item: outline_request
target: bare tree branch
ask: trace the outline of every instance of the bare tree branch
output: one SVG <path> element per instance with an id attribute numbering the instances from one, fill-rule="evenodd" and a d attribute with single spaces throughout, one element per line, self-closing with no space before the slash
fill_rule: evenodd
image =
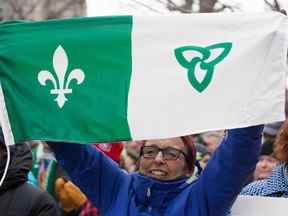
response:
<path id="1" fill-rule="evenodd" d="M 167 2 L 163 0 L 155 0 L 158 2 L 166 6 L 167 4 Z"/>
<path id="2" fill-rule="evenodd" d="M 279 0 L 273 0 L 273 3 L 269 2 L 268 0 L 264 0 L 265 4 L 272 10 L 275 11 L 281 11 L 281 7 L 279 2 L 277 1 Z"/>
<path id="3" fill-rule="evenodd" d="M 142 6 L 148 9 L 157 13 L 163 13 L 161 11 L 154 9 L 156 8 L 151 7 L 148 5 L 143 3 L 139 0 L 131 0 L 137 4 Z"/>
<path id="4" fill-rule="evenodd" d="M 182 13 L 192 13 L 192 6 L 194 2 L 194 0 L 186 0 L 184 4 L 183 5 L 179 5 L 175 4 L 172 0 L 167 0 L 167 8 L 171 11 L 180 11 Z"/>
<path id="5" fill-rule="evenodd" d="M 61 17 L 62 14 L 74 5 L 77 4 L 79 4 L 84 3 L 82 2 L 86 0 L 70 0 L 65 2 L 63 2 L 61 7 L 54 11 L 53 10 L 49 11 L 49 12 L 45 18 L 48 19 L 58 18 Z M 48 2 L 48 4 L 52 1 L 51 0 L 47 0 Z M 51 4 L 49 5 L 50 7 L 51 5 Z"/>
<path id="6" fill-rule="evenodd" d="M 0 8 L 0 21 L 4 20 L 3 8 Z"/>
<path id="7" fill-rule="evenodd" d="M 65 11 L 72 7 L 73 5 L 82 3 L 82 2 L 86 0 L 71 0 L 66 2 L 65 2 L 61 8 L 57 10 L 59 14 L 61 14 Z"/>
<path id="8" fill-rule="evenodd" d="M 273 9 L 273 4 L 266 0 L 264 0 L 265 3 L 269 8 Z"/>
<path id="9" fill-rule="evenodd" d="M 25 7 L 23 7 L 23 2 L 20 0 L 8 0 L 10 1 L 6 1 L 7 7 L 9 7 L 11 10 L 10 14 L 5 18 L 12 19 L 16 19 L 14 18 L 21 19 L 26 19 L 33 14 L 38 4 L 36 1 L 32 0 L 31 0 L 25 4 Z M 7 11 L 7 8 L 6 9 Z"/>
<path id="10" fill-rule="evenodd" d="M 13 1 L 8 1 L 8 3 L 11 9 L 12 9 L 12 13 L 16 15 L 17 13 L 17 15 L 20 19 L 24 17 L 23 15 L 23 11 L 19 8 L 18 1 L 15 1 L 11 0 Z"/>
<path id="11" fill-rule="evenodd" d="M 214 9 L 214 12 L 220 12 L 226 10 L 224 9 L 228 9 L 232 12 L 236 11 L 234 10 L 238 8 L 237 7 L 224 4 L 222 4 L 221 8 Z"/>
<path id="12" fill-rule="evenodd" d="M 43 19 L 49 19 L 50 15 L 49 14 L 51 13 L 51 9 L 50 9 L 52 4 L 51 0 L 44 0 L 44 3 L 43 8 L 47 9 L 44 11 L 46 12 L 42 12 L 46 15 L 42 16 L 45 18 Z"/>
<path id="13" fill-rule="evenodd" d="M 33 3 L 35 4 L 32 4 L 28 11 L 25 12 L 25 16 L 33 13 L 37 7 L 37 3 Z"/>
<path id="14" fill-rule="evenodd" d="M 200 6 L 199 12 L 201 13 L 218 12 L 228 9 L 232 11 L 236 10 L 235 9 L 234 7 L 226 4 L 220 3 L 222 4 L 221 8 L 217 9 L 215 9 L 215 4 L 219 1 L 217 0 L 200 0 L 199 3 L 199 8 Z M 192 13 L 192 5 L 194 4 L 194 0 L 185 0 L 185 4 L 181 5 L 179 5 L 175 4 L 172 0 L 167 0 L 167 8 L 171 11 L 175 10 L 179 11 L 183 13 Z"/>
<path id="15" fill-rule="evenodd" d="M 58 18 L 68 15 L 72 16 L 77 14 L 81 15 L 84 10 L 86 4 L 85 0 L 40 0 L 4 0 L 5 4 L 1 4 L 3 11 L 2 15 L 4 19 L 34 19 Z"/>

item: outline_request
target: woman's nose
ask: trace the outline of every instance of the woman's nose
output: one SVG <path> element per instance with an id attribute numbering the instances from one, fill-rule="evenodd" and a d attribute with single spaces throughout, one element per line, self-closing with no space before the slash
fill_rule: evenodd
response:
<path id="1" fill-rule="evenodd" d="M 155 161 L 159 162 L 163 162 L 164 160 L 162 151 L 159 151 L 155 158 Z"/>
<path id="2" fill-rule="evenodd" d="M 260 167 L 265 168 L 267 167 L 267 162 L 263 160 L 263 161 L 260 162 Z"/>

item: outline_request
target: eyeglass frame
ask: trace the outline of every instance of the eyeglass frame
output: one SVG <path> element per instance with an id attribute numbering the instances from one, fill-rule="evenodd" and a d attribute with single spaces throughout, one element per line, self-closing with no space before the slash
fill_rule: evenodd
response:
<path id="1" fill-rule="evenodd" d="M 155 159 L 159 153 L 160 151 L 162 154 L 163 160 L 166 161 L 175 161 L 179 159 L 181 154 L 183 155 L 185 160 L 187 161 L 188 156 L 187 155 L 185 152 L 179 149 L 171 147 L 161 148 L 160 148 L 156 145 L 152 145 L 154 144 L 147 146 L 143 145 L 141 146 L 140 153 L 140 157 L 142 156 L 147 159 Z M 153 157 L 145 157 L 143 154 L 143 150 L 145 147 L 149 147 L 156 148 L 157 150 L 157 154 Z M 165 158 L 165 154 L 166 155 L 164 152 L 168 149 L 170 149 L 174 150 L 179 153 L 177 157 L 178 158 L 173 159 L 169 159 Z"/>

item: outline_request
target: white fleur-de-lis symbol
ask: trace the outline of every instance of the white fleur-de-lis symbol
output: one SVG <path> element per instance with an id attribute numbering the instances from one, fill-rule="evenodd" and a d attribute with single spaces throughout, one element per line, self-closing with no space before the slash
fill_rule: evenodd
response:
<path id="1" fill-rule="evenodd" d="M 57 82 L 53 74 L 49 71 L 45 70 L 41 70 L 38 74 L 38 80 L 41 85 L 45 86 L 47 81 L 51 81 L 54 87 L 55 88 L 50 90 L 50 94 L 56 94 L 58 95 L 56 99 L 55 100 L 60 108 L 61 109 L 64 105 L 67 100 L 68 100 L 65 96 L 65 94 L 71 94 L 72 90 L 69 86 L 70 82 L 74 79 L 76 80 L 78 85 L 79 85 L 84 81 L 85 77 L 84 72 L 80 69 L 73 69 L 69 74 L 67 79 L 65 81 L 65 75 L 67 71 L 68 65 L 68 59 L 67 55 L 65 51 L 61 45 L 59 45 L 54 52 L 53 59 L 53 66 L 57 76 Z"/>

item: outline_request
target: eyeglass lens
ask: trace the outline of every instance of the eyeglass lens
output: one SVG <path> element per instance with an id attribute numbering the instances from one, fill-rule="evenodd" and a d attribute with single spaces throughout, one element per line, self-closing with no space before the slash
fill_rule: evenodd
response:
<path id="1" fill-rule="evenodd" d="M 142 153 L 143 157 L 148 158 L 155 158 L 158 154 L 161 151 L 164 160 L 174 160 L 178 159 L 180 155 L 182 152 L 180 150 L 170 147 L 162 149 L 161 149 L 156 146 L 144 146 L 142 150 Z"/>

